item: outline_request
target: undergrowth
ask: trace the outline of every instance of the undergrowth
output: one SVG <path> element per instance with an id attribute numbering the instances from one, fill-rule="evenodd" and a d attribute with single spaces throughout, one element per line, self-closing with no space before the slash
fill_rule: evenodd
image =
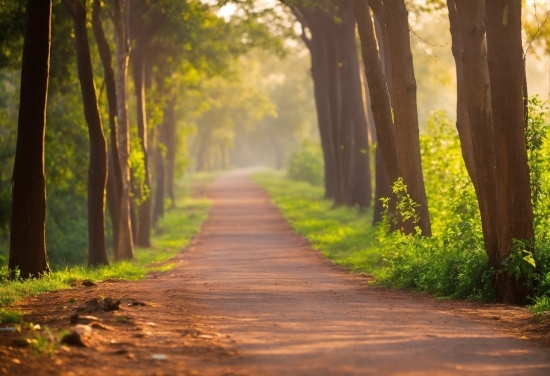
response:
<path id="1" fill-rule="evenodd" d="M 38 295 L 44 292 L 71 288 L 77 281 L 88 280 L 98 281 L 113 278 L 131 280 L 137 280 L 145 278 L 146 274 L 151 271 L 165 271 L 176 264 L 160 264 L 174 256 L 186 246 L 193 235 L 199 231 L 201 223 L 206 219 L 210 204 L 207 199 L 201 199 L 191 198 L 190 186 L 193 182 L 189 179 L 177 182 L 176 192 L 178 197 L 177 206 L 166 211 L 165 215 L 152 232 L 151 237 L 153 248 L 149 249 L 136 248 L 135 260 L 114 262 L 108 266 L 89 268 L 85 266 L 67 267 L 63 269 L 55 270 L 41 278 L 25 280 L 9 280 L 7 266 L 0 268 L 0 307 L 8 307 L 25 297 Z M 0 317 L 11 314 L 9 309 L 1 308 Z M 210 177 L 201 175 L 201 179 L 207 181 Z"/>

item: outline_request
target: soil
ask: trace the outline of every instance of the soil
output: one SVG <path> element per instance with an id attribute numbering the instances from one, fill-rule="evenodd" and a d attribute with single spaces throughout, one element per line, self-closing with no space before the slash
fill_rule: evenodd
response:
<path id="1" fill-rule="evenodd" d="M 42 330 L 25 329 L 23 333 L 0 332 L 0 374 L 13 375 L 343 375 L 388 374 L 399 375 L 454 374 L 550 375 L 550 318 L 532 315 L 526 308 L 460 301 L 440 301 L 423 294 L 369 286 L 369 276 L 350 274 L 324 258 L 291 230 L 265 192 L 244 173 L 231 173 L 216 179 L 206 192 L 213 204 L 210 216 L 189 247 L 172 260 L 178 265 L 168 272 L 151 274 L 143 281 L 108 280 L 68 290 L 48 293 L 22 301 L 17 307 L 28 313 L 25 320 L 41 326 Z M 66 345 L 57 346 L 53 354 L 36 355 L 20 337 L 47 336 L 45 326 L 57 335 L 63 330 L 76 330 L 84 348 L 69 337 Z"/>

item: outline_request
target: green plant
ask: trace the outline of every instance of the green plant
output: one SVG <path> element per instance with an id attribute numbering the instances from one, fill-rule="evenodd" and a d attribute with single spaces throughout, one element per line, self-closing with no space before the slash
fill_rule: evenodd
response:
<path id="1" fill-rule="evenodd" d="M 392 192 L 396 197 L 396 209 L 401 218 L 401 222 L 405 222 L 412 219 L 412 223 L 418 223 L 420 218 L 416 210 L 420 205 L 413 200 L 409 194 L 407 190 L 407 185 L 404 184 L 403 180 L 400 176 L 397 181 L 393 183 L 392 188 Z M 383 207 L 387 210 L 389 207 L 389 199 L 383 199 Z"/>
<path id="2" fill-rule="evenodd" d="M 59 342 L 59 339 L 52 332 L 48 327 L 44 327 L 40 333 L 36 333 L 26 340 L 28 341 L 30 347 L 35 354 L 44 355 L 54 355 L 56 347 Z"/>
<path id="3" fill-rule="evenodd" d="M 291 155 L 287 171 L 287 174 L 290 179 L 300 181 L 304 181 L 314 185 L 322 185 L 324 180 L 324 172 L 323 167 L 324 165 L 322 151 L 319 145 L 316 144 L 311 141 L 305 140 L 302 143 L 299 149 Z"/>
<path id="4" fill-rule="evenodd" d="M 514 277 L 517 281 L 521 279 L 525 279 L 526 283 L 530 283 L 532 278 L 533 278 L 536 265 L 533 255 L 531 242 L 526 240 L 513 239 L 513 244 L 507 257 L 502 261 L 503 269 L 509 276 Z"/>
<path id="5" fill-rule="evenodd" d="M 20 311 L 13 310 L 9 310 L 4 308 L 0 308 L 0 324 L 4 324 L 11 323 L 18 324 L 22 322 L 22 315 Z"/>
<path id="6" fill-rule="evenodd" d="M 534 313 L 539 313 L 546 312 L 550 311 L 550 298 L 548 297 L 540 297 L 535 299 L 535 303 L 529 307 L 530 311 Z"/>

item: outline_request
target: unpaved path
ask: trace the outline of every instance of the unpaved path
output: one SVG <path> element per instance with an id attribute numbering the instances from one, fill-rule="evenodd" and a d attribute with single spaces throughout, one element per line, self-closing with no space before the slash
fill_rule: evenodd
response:
<path id="1" fill-rule="evenodd" d="M 137 308 L 123 304 L 123 311 L 114 313 L 128 318 L 127 325 L 111 319 L 111 329 L 98 334 L 94 345 L 82 350 L 73 349 L 68 353 L 61 352 L 54 358 L 55 364 L 42 361 L 36 369 L 30 360 L 9 367 L 9 371 L 18 370 L 23 374 L 40 369 L 41 373 L 64 374 L 117 374 L 308 375 L 445 375 L 449 374 L 550 375 L 550 351 L 532 342 L 518 339 L 516 335 L 499 330 L 497 326 L 477 321 L 422 296 L 391 290 L 368 287 L 364 280 L 343 271 L 309 248 L 307 243 L 292 231 L 264 192 L 244 174 L 233 173 L 214 180 L 208 194 L 214 203 L 210 216 L 191 247 L 176 258 L 177 267 L 169 272 L 151 276 L 147 281 L 132 283 L 104 283 L 96 288 L 49 294 L 25 303 L 29 306 L 64 300 L 69 295 L 114 295 L 146 301 L 149 305 Z M 65 316 L 53 318 L 44 313 L 44 321 L 52 325 L 69 317 L 70 306 Z M 151 361 L 154 352 L 168 355 L 167 361 Z"/>

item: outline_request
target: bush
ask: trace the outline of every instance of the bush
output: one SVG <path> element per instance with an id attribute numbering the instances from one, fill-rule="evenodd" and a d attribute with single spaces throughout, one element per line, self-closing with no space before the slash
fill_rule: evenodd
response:
<path id="1" fill-rule="evenodd" d="M 429 238 L 417 234 L 405 235 L 399 231 L 390 233 L 387 221 L 379 226 L 378 236 L 386 264 L 378 273 L 378 277 L 382 284 L 399 287 L 411 287 L 440 296 L 481 300 L 493 300 L 494 296 L 490 284 L 491 270 L 485 253 L 477 202 L 473 186 L 464 165 L 458 135 L 444 112 L 434 112 L 428 121 L 425 134 L 421 138 L 421 151 L 433 236 Z M 406 194 L 406 187 L 402 184 L 394 184 L 394 190 L 397 196 Z"/>
<path id="2" fill-rule="evenodd" d="M 302 142 L 300 149 L 293 153 L 290 158 L 287 174 L 289 179 L 300 181 L 304 181 L 314 185 L 321 186 L 324 181 L 324 164 L 322 151 L 319 145 L 307 140 Z"/>

